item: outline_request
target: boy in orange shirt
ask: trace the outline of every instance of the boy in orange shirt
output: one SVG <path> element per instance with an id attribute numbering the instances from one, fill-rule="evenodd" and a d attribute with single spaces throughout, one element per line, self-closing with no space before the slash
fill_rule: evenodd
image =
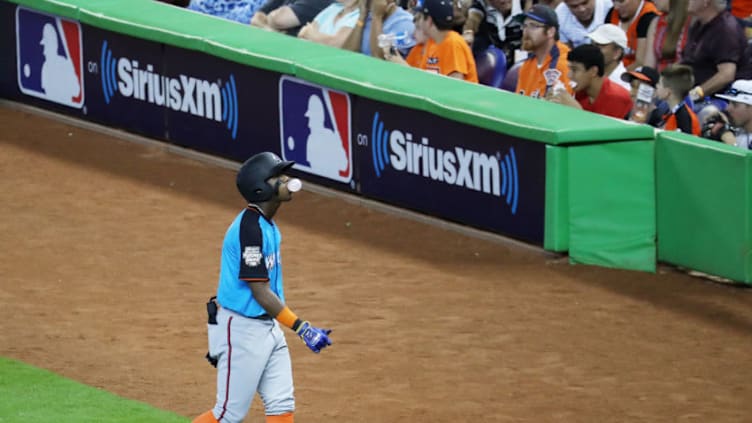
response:
<path id="1" fill-rule="evenodd" d="M 667 67 L 661 72 L 661 76 L 658 84 L 656 93 L 657 97 L 666 101 L 670 107 L 670 111 L 662 117 L 662 129 L 673 131 L 680 131 L 684 133 L 701 136 L 701 128 L 699 119 L 690 107 L 684 101 L 690 90 L 694 85 L 694 78 L 692 68 L 686 65 L 672 64 Z"/>
<path id="2" fill-rule="evenodd" d="M 475 61 L 470 48 L 462 37 L 452 29 L 454 22 L 454 10 L 451 0 L 419 0 L 414 10 L 415 18 L 416 34 L 423 34 L 427 38 L 425 43 L 416 45 L 411 51 L 406 60 L 397 53 L 388 48 L 384 48 L 385 59 L 396 63 L 401 63 L 443 75 L 471 82 L 478 83 L 478 79 Z"/>

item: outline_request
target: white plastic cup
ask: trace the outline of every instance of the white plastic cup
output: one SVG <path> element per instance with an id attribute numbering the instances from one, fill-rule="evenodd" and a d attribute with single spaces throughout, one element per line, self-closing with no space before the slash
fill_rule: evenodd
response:
<path id="1" fill-rule="evenodd" d="M 288 191 L 292 193 L 300 191 L 302 187 L 302 183 L 299 179 L 295 178 L 291 179 L 287 182 L 287 187 Z"/>

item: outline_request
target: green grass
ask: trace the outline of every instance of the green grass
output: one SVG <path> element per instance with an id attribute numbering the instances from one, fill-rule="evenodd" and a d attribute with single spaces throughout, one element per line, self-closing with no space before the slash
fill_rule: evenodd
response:
<path id="1" fill-rule="evenodd" d="M 0 423 L 188 423 L 187 418 L 165 411 L 156 409 L 144 403 L 125 399 L 100 389 L 88 386 L 41 369 L 16 361 L 0 357 Z"/>

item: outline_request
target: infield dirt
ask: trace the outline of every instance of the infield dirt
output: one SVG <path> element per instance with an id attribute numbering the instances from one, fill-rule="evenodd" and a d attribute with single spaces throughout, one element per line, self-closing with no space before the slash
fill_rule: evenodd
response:
<path id="1" fill-rule="evenodd" d="M 752 291 L 707 282 L 663 267 L 656 275 L 569 264 L 565 258 L 471 237 L 304 190 L 278 212 L 288 304 L 301 316 L 333 330 L 333 347 L 316 356 L 288 332 L 293 361 L 299 422 L 674 422 L 749 422 L 751 414 Z M 135 144 L 17 110 L 0 107 L 0 190 L 3 199 L 0 208 L 0 299 L 4 316 L 0 325 L 0 353 L 109 391 L 191 417 L 208 409 L 214 401 L 215 373 L 203 358 L 206 348 L 204 303 L 216 288 L 220 248 L 226 227 L 244 205 L 234 186 L 234 172 L 168 153 L 164 148 Z M 257 400 L 245 422 L 263 422 L 263 413 Z"/>

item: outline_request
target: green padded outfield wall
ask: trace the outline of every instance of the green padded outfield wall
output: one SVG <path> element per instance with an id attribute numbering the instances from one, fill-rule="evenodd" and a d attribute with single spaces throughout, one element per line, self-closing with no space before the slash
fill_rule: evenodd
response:
<path id="1" fill-rule="evenodd" d="M 619 168 L 592 166 L 572 167 L 570 160 L 580 163 L 578 156 L 566 152 L 574 147 L 590 144 L 605 145 L 650 140 L 655 136 L 651 127 L 635 125 L 546 102 L 434 75 L 407 67 L 402 67 L 358 54 L 312 43 L 200 14 L 151 0 L 11 0 L 27 7 L 77 20 L 88 25 L 142 39 L 171 45 L 211 55 L 251 67 L 294 76 L 310 82 L 370 99 L 430 113 L 438 118 L 459 122 L 521 139 L 547 144 L 544 248 L 558 251 L 575 251 L 578 262 L 644 270 L 654 266 L 654 249 L 634 240 L 634 235 L 625 230 L 587 231 L 581 222 L 591 216 L 581 208 L 585 204 L 597 208 L 598 223 L 611 220 L 615 226 L 636 223 L 639 235 L 655 224 L 641 207 L 647 199 L 645 191 L 622 191 L 621 197 L 638 196 L 633 201 L 623 200 L 618 208 L 598 185 L 588 182 L 611 171 L 617 180 L 620 175 Z M 629 156 L 636 164 L 622 163 L 626 167 L 639 167 L 646 157 L 653 156 L 645 150 L 640 150 L 645 157 Z M 588 158 L 600 163 L 599 154 L 610 154 L 610 148 L 595 148 Z M 624 207 L 637 206 L 641 208 L 632 212 Z M 643 257 L 645 262 L 635 263 L 636 257 Z M 577 207 L 577 213 L 572 213 L 571 207 Z"/>
<path id="2" fill-rule="evenodd" d="M 752 283 L 752 186 L 752 152 L 710 141 L 677 133 L 664 132 L 658 135 L 656 143 L 657 214 L 658 234 L 658 257 L 662 261 L 747 283 Z"/>
<path id="3" fill-rule="evenodd" d="M 571 261 L 587 264 L 596 264 L 609 267 L 634 269 L 654 272 L 656 260 L 655 241 L 656 228 L 655 217 L 655 178 L 653 153 L 654 141 L 643 141 L 572 146 L 568 149 L 569 213 L 570 231 L 569 235 L 570 247 L 569 252 Z"/>

